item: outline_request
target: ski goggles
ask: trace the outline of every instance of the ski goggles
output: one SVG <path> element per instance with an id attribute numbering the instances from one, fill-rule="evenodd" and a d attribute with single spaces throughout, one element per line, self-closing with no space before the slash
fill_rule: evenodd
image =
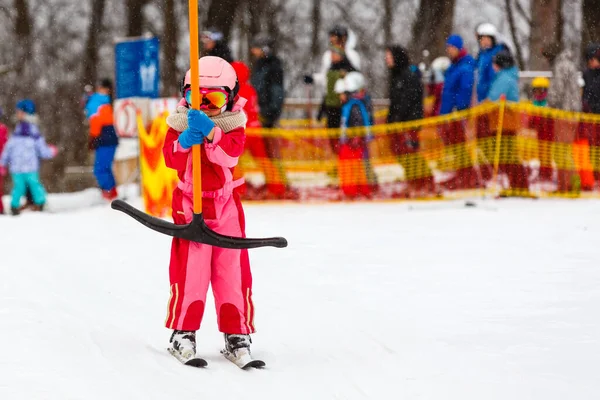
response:
<path id="1" fill-rule="evenodd" d="M 229 98 L 229 93 L 225 89 L 221 88 L 200 88 L 200 109 L 212 109 L 214 110 L 221 109 L 227 105 Z M 192 103 L 192 91 L 190 86 L 184 90 L 184 96 L 187 103 L 191 105 Z"/>

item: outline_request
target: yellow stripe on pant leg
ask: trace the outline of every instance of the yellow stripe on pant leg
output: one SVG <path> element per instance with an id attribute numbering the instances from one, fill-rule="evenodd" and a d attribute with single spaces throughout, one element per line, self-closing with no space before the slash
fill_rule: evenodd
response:
<path id="1" fill-rule="evenodd" d="M 171 321 L 168 325 L 169 329 L 174 329 L 173 326 L 175 318 L 175 310 L 177 305 L 178 299 L 178 286 L 177 284 L 173 284 L 172 286 L 171 284 L 171 292 L 169 300 L 169 305 L 173 296 L 173 286 L 175 289 L 175 300 L 173 304 L 172 311 L 168 309 L 167 321 L 169 320 L 169 316 L 171 316 Z"/>
<path id="2" fill-rule="evenodd" d="M 171 314 L 170 311 L 170 307 L 171 301 L 173 297 L 173 285 L 171 285 L 170 288 L 170 292 L 169 299 L 167 305 L 167 315 L 165 321 L 165 326 L 169 327 L 169 319 Z"/>
<path id="3" fill-rule="evenodd" d="M 254 330 L 253 321 L 254 315 L 253 304 L 250 298 L 250 288 L 247 288 L 246 297 L 247 306 L 246 321 L 246 326 L 248 330 L 248 332 L 253 332 Z"/>

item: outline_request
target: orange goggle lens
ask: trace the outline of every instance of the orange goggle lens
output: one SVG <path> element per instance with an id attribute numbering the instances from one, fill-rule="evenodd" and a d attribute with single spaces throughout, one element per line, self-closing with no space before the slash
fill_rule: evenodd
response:
<path id="1" fill-rule="evenodd" d="M 200 88 L 200 99 L 201 97 L 200 109 L 220 109 L 227 105 L 228 101 L 228 93 L 224 89 L 214 88 Z M 192 104 L 192 93 L 191 88 L 187 88 L 184 93 L 187 104 Z"/>

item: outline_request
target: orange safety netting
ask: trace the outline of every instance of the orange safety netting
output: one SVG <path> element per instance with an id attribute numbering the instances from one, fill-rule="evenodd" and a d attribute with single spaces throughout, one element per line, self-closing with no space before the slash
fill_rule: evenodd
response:
<path id="1" fill-rule="evenodd" d="M 246 149 L 235 174 L 246 177 L 247 185 L 239 189 L 243 197 L 250 200 L 277 199 L 326 200 L 416 198 L 462 198 L 477 195 L 534 197 L 558 196 L 565 197 L 596 196 L 600 180 L 600 116 L 567 112 L 520 103 L 483 103 L 467 111 L 415 121 L 347 129 L 343 142 L 340 129 L 328 129 L 307 120 L 283 120 L 279 129 L 248 128 Z M 149 204 L 166 201 L 167 193 L 175 186 L 176 176 L 170 172 L 161 172 L 164 164 L 158 168 L 157 157 L 162 157 L 154 146 L 165 136 L 166 126 L 163 118 L 154 124 L 150 134 L 140 134 L 142 146 L 142 171 L 144 192 Z M 380 121 L 383 116 L 380 112 L 375 119 Z"/>

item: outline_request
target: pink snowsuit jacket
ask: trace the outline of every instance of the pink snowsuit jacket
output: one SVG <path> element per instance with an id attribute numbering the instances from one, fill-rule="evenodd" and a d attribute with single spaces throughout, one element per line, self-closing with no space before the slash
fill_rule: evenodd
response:
<path id="1" fill-rule="evenodd" d="M 220 332 L 231 334 L 248 334 L 254 332 L 254 308 L 252 300 L 252 280 L 247 250 L 225 249 L 174 238 L 172 246 L 169 272 L 170 280 L 170 296 L 166 324 L 169 329 L 192 331 L 199 329 L 203 316 L 209 282 L 212 286 Z M 221 234 L 245 238 L 245 219 L 239 195 L 233 189 L 243 183 L 243 179 L 233 181 L 233 170 L 244 149 L 246 127 L 240 126 L 226 133 L 216 126 L 212 143 L 205 142 L 201 147 L 201 172 L 203 192 L 203 216 L 210 229 Z M 178 141 L 180 131 L 170 128 L 165 139 L 163 150 L 166 165 L 177 171 L 180 181 L 173 195 L 173 219 L 176 224 L 185 224 L 191 221 L 193 214 L 192 149 L 183 149 Z M 234 108 L 234 112 L 240 110 L 245 102 L 241 101 Z"/>

